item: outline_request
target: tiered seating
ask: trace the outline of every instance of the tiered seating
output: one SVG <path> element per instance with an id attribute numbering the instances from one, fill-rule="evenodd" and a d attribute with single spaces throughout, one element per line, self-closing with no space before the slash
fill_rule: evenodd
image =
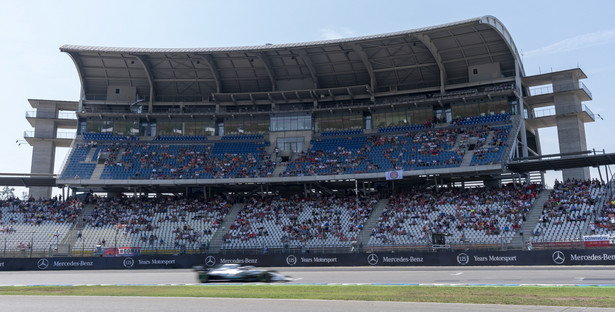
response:
<path id="1" fill-rule="evenodd" d="M 266 198 L 252 197 L 240 212 L 224 237 L 225 241 L 222 249 L 238 249 L 300 247 L 314 248 L 318 247 L 350 247 L 378 200 L 370 197 L 361 197 L 357 203 L 354 195 L 350 196 L 339 195 L 303 198 L 296 196 L 288 198 Z"/>
<path id="2" fill-rule="evenodd" d="M 424 129 L 426 125 L 405 125 L 403 126 L 395 126 L 378 128 L 378 132 L 381 133 L 395 132 L 410 131 Z"/>
<path id="3" fill-rule="evenodd" d="M 96 143 L 95 150 L 95 151 L 91 159 L 91 161 L 95 162 L 97 161 L 101 151 L 102 151 L 104 147 L 102 145 L 98 146 Z"/>
<path id="4" fill-rule="evenodd" d="M 455 189 L 434 191 L 415 191 L 391 196 L 389 203 L 372 232 L 368 246 L 421 245 L 431 244 L 432 234 L 446 234 L 446 242 L 452 244 L 468 243 L 473 244 L 485 244 L 510 243 L 517 230 L 521 225 L 523 219 L 541 188 L 538 184 L 525 187 L 511 185 L 499 189 L 495 188 Z"/>
<path id="5" fill-rule="evenodd" d="M 470 164 L 471 166 L 475 166 L 497 164 L 502 161 L 503 155 L 506 150 L 507 143 L 512 126 L 508 126 L 496 127 L 492 127 L 493 132 L 493 136 L 490 142 L 485 142 L 476 148 Z"/>
<path id="6" fill-rule="evenodd" d="M 200 142 L 205 141 L 207 140 L 207 136 L 158 136 L 154 138 L 154 141 L 165 141 L 180 142 L 184 141 L 193 142 Z"/>
<path id="7" fill-rule="evenodd" d="M 465 152 L 454 147 L 458 129 L 439 129 L 396 136 L 377 135 L 379 136 L 325 139 L 313 142 L 312 148 L 306 153 L 301 155 L 288 165 L 283 175 L 290 176 L 363 173 L 370 172 L 381 172 L 393 169 L 413 170 L 442 168 L 459 166 Z"/>
<path id="8" fill-rule="evenodd" d="M 175 179 L 194 178 L 198 176 L 203 170 L 202 166 L 205 162 L 211 146 L 203 145 L 187 145 L 131 144 L 110 146 L 110 154 L 100 179 Z"/>
<path id="9" fill-rule="evenodd" d="M 393 169 L 413 170 L 422 169 L 432 169 L 454 167 L 458 167 L 464 155 L 464 150 L 455 147 L 456 142 L 459 129 L 432 129 L 426 131 L 397 136 L 374 136 L 370 138 L 368 147 L 365 149 L 369 151 L 369 159 L 373 168 L 378 168 L 374 171 L 385 171 Z"/>
<path id="10" fill-rule="evenodd" d="M 222 137 L 222 140 L 226 141 L 231 140 L 264 140 L 264 136 L 260 134 L 246 134 L 244 135 L 226 135 Z"/>
<path id="11" fill-rule="evenodd" d="M 307 153 L 303 153 L 295 160 L 288 165 L 283 175 L 292 176 L 342 174 L 349 174 L 362 172 L 366 172 L 367 161 L 367 154 L 360 151 L 365 147 L 367 138 L 363 136 L 359 137 L 343 138 L 324 138 L 312 141 L 313 146 Z"/>
<path id="12" fill-rule="evenodd" d="M 485 123 L 502 122 L 510 120 L 510 114 L 506 113 L 502 114 L 495 114 L 491 115 L 479 116 L 469 117 L 457 120 L 451 123 L 451 126 L 456 125 L 472 125 Z"/>
<path id="13" fill-rule="evenodd" d="M 293 157 L 280 176 L 304 176 L 349 174 L 383 172 L 391 170 L 424 170 L 459 167 L 467 150 L 469 138 L 478 138 L 479 142 L 470 165 L 497 164 L 501 161 L 512 125 L 496 126 L 478 125 L 472 126 L 438 127 L 415 125 L 379 129 L 379 135 L 365 136 L 362 130 L 344 130 L 323 132 L 319 138 L 312 140 L 312 147 L 306 152 Z M 269 144 L 261 134 L 223 136 L 221 141 L 207 142 L 205 136 L 160 136 L 149 142 L 140 141 L 138 137 L 113 135 L 109 133 L 86 133 L 83 138 L 100 145 L 89 158 L 91 145 L 77 145 L 61 178 L 90 179 L 100 154 L 106 155 L 105 166 L 99 179 L 190 179 L 245 178 L 270 177 L 277 165 L 264 150 Z M 510 114 L 500 114 L 458 120 L 456 124 L 471 124 L 510 121 Z M 397 131 L 407 131 L 403 134 L 389 133 Z M 492 139 L 486 142 L 487 138 L 492 132 Z"/>
<path id="14" fill-rule="evenodd" d="M 604 206 L 597 217 L 594 223 L 593 228 L 593 234 L 602 235 L 615 235 L 615 194 L 606 199 Z M 613 184 L 613 181 L 609 182 Z"/>
<path id="15" fill-rule="evenodd" d="M 135 198 L 99 198 L 95 209 L 91 215 L 87 217 L 88 222 L 82 232 L 82 237 L 75 242 L 74 249 L 89 248 L 99 245 L 103 247 L 137 247 L 145 249 L 162 248 L 176 248 L 183 244 L 186 248 L 200 248 L 208 243 L 216 232 L 222 220 L 232 205 L 232 201 L 228 201 L 222 198 L 211 198 L 206 201 L 170 198 L 151 199 Z"/>
<path id="16" fill-rule="evenodd" d="M 416 131 L 395 135 L 380 134 L 367 137 L 363 136 L 343 137 L 330 138 L 324 137 L 312 141 L 312 146 L 307 152 L 300 155 L 288 164 L 281 176 L 304 176 L 350 174 L 358 173 L 381 172 L 392 170 L 418 170 L 460 167 L 471 138 L 476 138 L 478 150 L 474 153 L 471 165 L 499 164 L 503 158 L 512 125 L 498 126 L 479 125 L 474 126 L 443 128 L 427 128 L 423 131 Z M 487 142 L 490 133 L 492 138 Z"/>
<path id="17" fill-rule="evenodd" d="M 573 240 L 579 240 L 582 235 L 586 235 L 589 231 L 588 227 L 595 224 L 595 213 L 597 200 L 603 193 L 602 183 L 596 180 L 591 181 L 570 181 L 562 182 L 556 181 L 550 196 L 544 206 L 543 213 L 531 236 L 530 240 L 532 243 L 553 242 L 565 242 Z"/>
<path id="18" fill-rule="evenodd" d="M 87 156 L 92 148 L 92 144 L 77 144 L 73 150 L 67 164 L 65 169 L 61 177 L 63 179 L 89 179 L 93 173 L 96 163 L 90 163 L 86 161 Z M 98 146 L 96 150 L 98 152 Z"/>
<path id="19" fill-rule="evenodd" d="M 87 132 L 83 134 L 83 139 L 86 141 L 135 141 L 139 140 L 139 137 L 135 136 L 129 136 L 115 135 L 111 133 L 103 133 Z"/>
<path id="20" fill-rule="evenodd" d="M 26 253 L 32 250 L 46 250 L 53 244 L 61 243 L 75 221 L 83 206 L 80 202 L 73 200 L 63 202 L 54 200 L 40 201 L 22 201 L 18 199 L 11 199 L 4 201 L 0 201 L 0 240 L 9 251 L 20 251 Z"/>
<path id="21" fill-rule="evenodd" d="M 264 150 L 266 143 L 246 141 L 236 142 L 228 142 L 224 141 L 213 144 L 184 144 L 120 143 L 104 145 L 102 150 L 109 153 L 100 179 L 195 179 L 261 177 L 269 177 L 275 168 L 275 163 Z"/>
<path id="22" fill-rule="evenodd" d="M 321 134 L 321 136 L 341 136 L 356 135 L 364 133 L 362 129 L 357 129 L 355 130 L 345 130 L 327 131 L 323 131 Z"/>
<path id="23" fill-rule="evenodd" d="M 212 154 L 217 155 L 228 153 L 237 154 L 243 154 L 258 153 L 263 151 L 264 143 L 248 142 L 219 142 L 214 145 L 212 152 Z"/>
<path id="24" fill-rule="evenodd" d="M 264 150 L 268 143 L 261 142 L 219 142 L 214 145 L 211 154 L 211 158 L 208 159 L 209 163 L 202 175 L 203 178 L 234 178 L 232 177 L 243 178 L 268 177 L 272 174 L 276 164 Z"/>

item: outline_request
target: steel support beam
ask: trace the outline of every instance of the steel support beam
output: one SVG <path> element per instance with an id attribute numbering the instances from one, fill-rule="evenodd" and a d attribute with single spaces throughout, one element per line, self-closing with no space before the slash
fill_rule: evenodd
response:
<path id="1" fill-rule="evenodd" d="M 81 92 L 83 98 L 87 92 L 85 92 L 86 88 L 86 84 L 82 71 L 82 65 L 78 57 L 72 52 L 66 52 L 69 56 L 73 62 L 75 64 L 80 81 L 81 85 Z M 81 107 L 78 109 L 81 110 Z"/>
<path id="2" fill-rule="evenodd" d="M 437 48 L 429 36 L 424 34 L 410 35 L 415 38 L 425 45 L 425 46 L 432 55 L 437 64 L 440 71 L 440 93 L 444 93 L 447 77 L 447 73 L 445 68 L 441 57 Z"/>
<path id="3" fill-rule="evenodd" d="M 134 55 L 140 63 L 142 66 L 147 76 L 150 89 L 149 96 L 148 111 L 150 114 L 153 110 L 153 104 L 156 92 L 155 91 L 155 87 L 151 69 L 147 60 L 145 60 L 144 56 L 140 55 Z"/>
<path id="4" fill-rule="evenodd" d="M 221 82 L 217 67 L 214 62 L 212 56 L 208 54 L 198 54 L 198 58 L 199 56 L 206 64 L 209 67 L 216 84 L 216 93 L 221 93 Z"/>
<path id="5" fill-rule="evenodd" d="M 264 52 L 259 52 L 257 55 L 260 60 L 262 61 L 269 76 L 272 86 L 272 90 L 270 91 L 277 91 L 277 84 L 275 76 L 275 73 L 273 72 L 273 68 L 269 59 L 266 54 L 262 53 Z"/>
<path id="6" fill-rule="evenodd" d="M 300 56 L 310 73 L 313 83 L 314 89 L 319 89 L 320 87 L 316 70 L 308 54 L 303 50 L 292 51 Z"/>
<path id="7" fill-rule="evenodd" d="M 370 78 L 370 86 L 371 90 L 375 91 L 377 86 L 377 82 L 372 64 L 369 60 L 369 58 L 366 53 L 361 47 L 360 45 L 353 43 L 349 44 L 349 45 L 352 49 L 354 52 L 358 54 L 368 73 Z"/>

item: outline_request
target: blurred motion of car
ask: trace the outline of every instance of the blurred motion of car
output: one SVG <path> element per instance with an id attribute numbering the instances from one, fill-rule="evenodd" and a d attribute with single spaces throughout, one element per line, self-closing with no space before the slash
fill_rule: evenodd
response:
<path id="1" fill-rule="evenodd" d="M 281 282 L 290 281 L 290 278 L 282 275 L 274 271 L 261 269 L 251 266 L 242 266 L 238 264 L 224 264 L 213 268 L 207 268 L 203 266 L 198 266 L 193 268 L 198 272 L 198 278 L 201 283 L 206 283 L 212 281 L 228 281 L 251 282 Z"/>

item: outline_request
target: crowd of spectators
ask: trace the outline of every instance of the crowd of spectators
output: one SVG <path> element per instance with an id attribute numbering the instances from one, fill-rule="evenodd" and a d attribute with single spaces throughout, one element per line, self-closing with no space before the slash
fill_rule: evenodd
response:
<path id="1" fill-rule="evenodd" d="M 270 177 L 277 163 L 265 152 L 263 146 L 254 152 L 245 153 L 240 151 L 221 153 L 212 153 L 215 144 L 197 144 L 185 145 L 141 143 L 124 143 L 107 144 L 102 152 L 106 155 L 105 164 L 105 170 L 100 178 L 107 179 L 178 179 L 247 178 Z"/>
<path id="2" fill-rule="evenodd" d="M 555 181 L 554 186 L 549 198 L 545 203 L 537 225 L 531 234 L 534 241 L 556 241 L 563 240 L 578 239 L 580 235 L 588 231 L 587 226 L 594 228 L 595 224 L 591 221 L 595 219 L 596 207 L 595 207 L 602 194 L 602 189 L 603 183 L 598 179 L 579 181 L 580 180 Z"/>
<path id="3" fill-rule="evenodd" d="M 11 246 L 23 252 L 36 248 L 47 247 L 51 244 L 58 244 L 72 225 L 78 221 L 78 218 L 84 206 L 83 202 L 74 198 L 63 200 L 56 198 L 46 200 L 22 199 L 12 197 L 5 200 L 0 200 L 0 239 L 2 239 L 5 247 Z"/>
<path id="4" fill-rule="evenodd" d="M 210 198 L 206 200 L 169 197 L 164 196 L 155 198 L 121 197 L 110 198 L 106 197 L 97 197 L 95 206 L 91 214 L 86 219 L 88 226 L 92 228 L 112 226 L 118 229 L 125 236 L 132 235 L 151 242 L 160 235 L 155 234 L 158 229 L 172 229 L 175 241 L 187 241 L 194 242 L 204 235 L 211 235 L 220 225 L 224 217 L 234 202 L 221 197 Z M 211 224 L 211 227 L 200 231 L 194 228 L 197 223 Z"/>
<path id="5" fill-rule="evenodd" d="M 161 196 L 154 198 L 132 197 L 94 197 L 94 206 L 90 215 L 85 217 L 86 224 L 79 238 L 75 243 L 75 248 L 80 248 L 85 245 L 96 245 L 105 246 L 101 243 L 113 238 L 114 244 L 120 247 L 149 247 L 162 248 L 186 246 L 198 248 L 202 245 L 206 245 L 219 227 L 234 202 L 232 198 L 217 196 L 206 200 L 171 196 Z"/>
<path id="6" fill-rule="evenodd" d="M 370 196 L 342 195 L 325 195 L 321 194 L 304 197 L 297 195 L 284 198 L 258 197 L 250 198 L 233 222 L 228 231 L 224 236 L 226 247 L 231 248 L 243 247 L 250 248 L 259 248 L 263 247 L 280 248 L 287 246 L 305 246 L 348 245 L 356 240 L 356 236 L 363 226 L 377 202 L 376 198 Z"/>
<path id="7" fill-rule="evenodd" d="M 338 146 L 334 151 L 327 151 L 310 149 L 306 152 L 302 152 L 288 165 L 286 169 L 280 176 L 313 176 L 327 174 L 346 174 L 368 172 L 356 170 L 362 163 L 369 168 L 378 168 L 378 166 L 372 163 L 369 159 L 367 154 L 357 150 L 353 150 L 343 146 Z"/>
<path id="8" fill-rule="evenodd" d="M 296 155 L 279 176 L 303 176 L 332 175 L 379 172 L 394 170 L 409 170 L 459 167 L 469 146 L 467 143 L 476 138 L 477 143 L 474 156 L 477 160 L 474 165 L 499 161 L 490 159 L 497 157 L 508 139 L 508 133 L 505 128 L 485 125 L 488 120 L 471 125 L 462 125 L 456 120 L 452 121 L 448 127 L 434 127 L 434 124 L 446 123 L 442 116 L 420 128 L 410 130 L 404 134 L 362 136 L 360 131 L 337 131 L 341 133 L 348 133 L 350 137 L 341 139 L 338 135 L 318 138 L 307 152 Z M 90 165 L 95 165 L 95 157 L 100 154 L 105 165 L 99 179 L 212 179 L 235 178 L 264 178 L 271 177 L 277 166 L 277 155 L 271 155 L 264 150 L 267 143 L 261 135 L 252 137 L 240 136 L 241 140 L 231 140 L 240 143 L 250 142 L 259 145 L 259 149 L 247 151 L 237 150 L 226 150 L 221 153 L 215 151 L 230 140 L 219 142 L 198 142 L 187 144 L 181 140 L 174 142 L 153 141 L 149 142 L 128 138 L 113 141 L 114 136 L 89 134 L 83 137 L 86 143 L 77 145 L 73 154 L 81 150 L 78 159 L 71 158 L 65 172 L 73 174 L 76 179 L 89 178 L 94 169 Z M 331 144 L 339 143 L 336 149 L 323 149 L 319 143 L 325 141 Z M 92 147 L 97 149 L 92 159 L 83 160 Z M 347 145 L 348 140 L 362 141 L 362 145 Z M 490 133 L 494 133 L 492 142 L 484 142 Z M 85 176 L 79 175 L 82 170 Z"/>
<path id="9" fill-rule="evenodd" d="M 486 152 L 498 151 L 506 145 L 509 132 L 507 127 L 495 127 L 484 125 L 463 127 L 430 129 L 422 131 L 393 135 L 376 135 L 368 136 L 362 145 L 350 144 L 350 141 L 356 141 L 358 137 L 340 138 L 321 138 L 317 140 L 313 147 L 304 153 L 300 153 L 294 160 L 290 162 L 281 176 L 304 176 L 327 175 L 379 172 L 391 170 L 408 170 L 453 167 L 459 166 L 471 142 L 478 148 L 477 157 L 482 157 Z M 321 146 L 328 146 L 332 144 L 337 146 L 333 149 L 325 149 Z M 487 138 L 492 132 L 492 139 L 487 143 Z"/>
<path id="10" fill-rule="evenodd" d="M 8 198 L 10 199 L 0 201 L 0 226 L 4 227 L 9 224 L 29 224 L 40 225 L 43 223 L 73 223 L 77 221 L 77 218 L 83 207 L 83 202 L 73 198 L 63 201 L 56 198 L 45 200 L 35 200 L 33 199 L 23 200 L 16 198 Z M 6 220 L 3 216 L 7 216 Z"/>
<path id="11" fill-rule="evenodd" d="M 480 137 L 476 145 L 471 165 L 480 165 L 498 163 L 501 161 L 501 155 L 508 144 L 509 133 L 512 126 L 504 126 L 502 127 L 495 127 L 491 128 L 492 132 L 491 140 L 487 140 L 488 137 L 484 136 Z"/>
<path id="12" fill-rule="evenodd" d="M 594 227 L 596 234 L 615 234 L 615 193 L 607 198 L 599 214 L 595 220 Z"/>
<path id="13" fill-rule="evenodd" d="M 524 220 L 534 200 L 542 188 L 540 185 L 533 184 L 528 186 L 510 185 L 499 188 L 457 188 L 430 190 L 412 191 L 390 197 L 388 205 L 379 220 L 378 224 L 372 229 L 372 238 L 369 245 L 390 244 L 418 244 L 431 242 L 432 234 L 442 234 L 450 237 L 452 242 L 477 242 L 490 241 L 484 237 L 502 235 L 509 239 L 518 230 Z"/>
<path id="14" fill-rule="evenodd" d="M 545 203 L 543 209 L 543 214 L 541 215 L 540 222 L 547 223 L 552 219 L 558 217 L 565 217 L 566 221 L 586 221 L 592 214 L 592 208 L 595 204 L 598 198 L 592 189 L 602 187 L 601 181 L 595 179 L 585 181 L 569 180 L 565 182 L 560 182 L 556 180 L 551 194 L 549 198 Z"/>

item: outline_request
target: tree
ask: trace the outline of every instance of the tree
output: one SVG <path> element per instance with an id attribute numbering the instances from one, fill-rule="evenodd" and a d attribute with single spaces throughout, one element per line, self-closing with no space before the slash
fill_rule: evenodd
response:
<path id="1" fill-rule="evenodd" d="M 5 186 L 0 193 L 0 199 L 5 200 L 6 200 L 15 196 L 14 192 L 15 190 L 14 188 L 10 188 L 7 186 Z"/>

